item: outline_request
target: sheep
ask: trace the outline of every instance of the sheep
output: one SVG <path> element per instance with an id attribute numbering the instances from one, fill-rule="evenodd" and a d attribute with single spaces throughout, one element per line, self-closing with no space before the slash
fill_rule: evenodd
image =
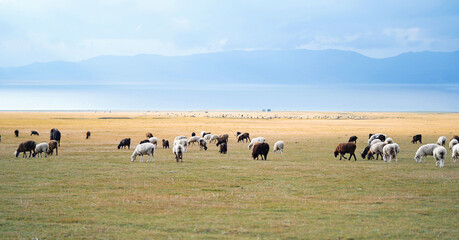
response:
<path id="1" fill-rule="evenodd" d="M 424 157 L 424 162 L 426 162 L 426 156 L 428 155 L 433 156 L 433 150 L 440 146 L 437 144 L 427 144 L 420 146 L 417 151 L 414 158 L 416 161 L 417 162 L 421 163 L 422 161 L 422 157 Z"/>
<path id="2" fill-rule="evenodd" d="M 356 143 L 356 142 L 358 138 L 357 136 L 351 136 L 348 141 L 348 142 L 352 142 Z"/>
<path id="3" fill-rule="evenodd" d="M 219 135 L 214 134 L 212 135 L 211 136 L 209 142 L 209 143 L 216 142 L 217 142 L 218 136 Z"/>
<path id="4" fill-rule="evenodd" d="M 387 135 L 380 133 L 376 134 L 370 135 L 370 137 L 368 141 L 369 145 L 374 139 L 380 139 L 381 141 L 385 141 L 385 140 L 387 137 Z"/>
<path id="5" fill-rule="evenodd" d="M 236 137 L 240 135 L 242 133 L 238 131 L 236 134 Z"/>
<path id="6" fill-rule="evenodd" d="M 181 145 L 179 144 L 177 144 L 173 146 L 173 153 L 174 153 L 176 158 L 176 162 L 179 162 L 180 159 L 180 162 L 183 162 L 183 153 L 185 152 L 185 148 Z"/>
<path id="7" fill-rule="evenodd" d="M 217 144 L 215 145 L 219 146 L 219 144 L 224 143 L 228 143 L 228 141 L 229 135 L 227 134 L 222 134 L 224 135 L 220 135 L 217 139 Z"/>
<path id="8" fill-rule="evenodd" d="M 368 158 L 373 158 L 375 153 L 376 155 L 376 159 L 377 161 L 379 156 L 383 157 L 383 149 L 385 145 L 387 145 L 388 144 L 384 142 L 381 142 L 371 145 L 368 155 Z"/>
<path id="9" fill-rule="evenodd" d="M 128 138 L 124 138 L 126 139 L 121 140 L 118 146 L 117 147 L 119 150 L 122 146 L 123 150 L 125 147 L 129 147 L 127 148 L 130 149 L 130 140 L 132 139 Z"/>
<path id="10" fill-rule="evenodd" d="M 449 144 L 449 149 L 452 150 L 452 149 L 455 145 L 459 143 L 458 140 L 454 139 L 452 139 Z"/>
<path id="11" fill-rule="evenodd" d="M 273 152 L 276 153 L 277 153 L 278 150 L 281 154 L 283 154 L 284 144 L 284 142 L 282 141 L 278 141 L 274 144 L 274 148 Z"/>
<path id="12" fill-rule="evenodd" d="M 19 130 L 15 129 L 17 130 L 14 131 L 15 137 L 19 137 Z"/>
<path id="13" fill-rule="evenodd" d="M 388 144 L 392 144 L 393 142 L 392 138 L 388 137 L 390 138 L 386 138 L 386 140 L 384 142 Z"/>
<path id="14" fill-rule="evenodd" d="M 450 141 L 453 139 L 455 139 L 459 141 L 459 136 L 455 135 L 451 137 Z"/>
<path id="15" fill-rule="evenodd" d="M 442 137 L 439 137 L 436 144 L 442 146 L 444 146 L 446 144 L 447 138 L 444 136 L 440 136 Z"/>
<path id="16" fill-rule="evenodd" d="M 204 139 L 207 140 L 205 141 L 209 143 L 212 135 L 208 134 L 204 136 Z"/>
<path id="17" fill-rule="evenodd" d="M 452 153 L 452 158 L 454 163 L 456 163 L 456 161 L 459 156 L 459 144 L 457 144 L 453 146 Z"/>
<path id="18" fill-rule="evenodd" d="M 148 139 L 144 139 L 146 140 L 142 140 L 139 144 L 141 144 L 150 142 L 150 140 Z"/>
<path id="19" fill-rule="evenodd" d="M 191 135 L 192 137 L 196 136 L 196 133 L 194 132 L 193 131 Z"/>
<path id="20" fill-rule="evenodd" d="M 374 139 L 370 144 L 370 146 L 375 144 L 378 143 L 383 142 L 379 139 Z"/>
<path id="21" fill-rule="evenodd" d="M 188 144 L 189 146 L 192 142 L 193 146 L 195 143 L 199 143 L 199 142 L 201 138 L 202 137 L 196 136 L 192 136 L 194 137 L 190 137 L 190 139 L 188 140 Z"/>
<path id="22" fill-rule="evenodd" d="M 266 141 L 264 137 L 256 137 L 258 138 L 253 138 L 248 146 L 248 148 L 250 151 L 252 147 L 255 143 L 259 142 L 257 143 L 262 143 Z"/>
<path id="23" fill-rule="evenodd" d="M 86 139 L 89 139 L 91 135 L 91 133 L 92 132 L 88 131 L 86 133 Z"/>
<path id="24" fill-rule="evenodd" d="M 56 152 L 56 156 L 58 156 L 58 142 L 55 140 L 51 140 L 48 144 L 49 148 L 48 149 L 48 155 L 52 155 L 54 151 L 55 148 Z"/>
<path id="25" fill-rule="evenodd" d="M 223 142 L 223 143 L 220 144 L 220 146 L 219 153 L 222 154 L 227 154 L 227 144 Z"/>
<path id="26" fill-rule="evenodd" d="M 173 140 L 177 140 L 186 139 L 188 138 L 185 136 L 178 136 Z"/>
<path id="27" fill-rule="evenodd" d="M 131 157 L 131 161 L 134 162 L 137 156 L 141 156 L 141 158 L 140 162 L 143 162 L 143 155 L 146 154 L 149 156 L 146 162 L 149 162 L 150 158 L 151 155 L 152 159 L 152 162 L 155 162 L 154 156 L 155 150 L 155 145 L 151 143 L 145 143 L 137 145 Z"/>
<path id="28" fill-rule="evenodd" d="M 369 151 L 371 147 L 371 145 L 367 145 L 369 146 L 366 146 L 364 150 L 361 154 L 361 156 L 364 160 L 368 154 Z M 373 159 L 371 155 L 369 155 L 368 157 L 368 161 L 369 160 Z"/>
<path id="29" fill-rule="evenodd" d="M 35 135 L 39 136 L 39 133 L 36 131 L 32 130 L 30 136 Z"/>
<path id="30" fill-rule="evenodd" d="M 199 141 L 200 148 L 201 152 L 203 148 L 206 152 L 207 148 L 207 143 L 204 138 L 200 138 Z"/>
<path id="31" fill-rule="evenodd" d="M 201 137 L 203 137 L 208 134 L 212 134 L 209 132 L 202 131 L 201 133 Z"/>
<path id="32" fill-rule="evenodd" d="M 383 159 L 385 163 L 388 157 L 389 158 L 388 162 L 391 162 L 392 159 L 395 158 L 397 163 L 398 161 L 397 155 L 400 151 L 400 149 L 397 143 L 391 143 L 386 145 L 383 148 Z"/>
<path id="33" fill-rule="evenodd" d="M 36 145 L 34 153 L 33 152 L 33 157 L 37 156 L 38 154 L 38 157 L 42 156 L 43 151 L 45 153 L 45 157 L 49 156 L 48 155 L 48 150 L 49 146 L 48 143 L 42 142 L 44 143 L 41 143 Z"/>
<path id="34" fill-rule="evenodd" d="M 188 145 L 188 143 L 187 139 L 178 139 L 180 140 L 175 140 L 173 145 L 182 145 L 184 148 L 186 153 Z"/>
<path id="35" fill-rule="evenodd" d="M 342 158 L 347 159 L 343 154 L 350 153 L 350 155 L 349 159 L 350 161 L 353 155 L 356 162 L 355 149 L 356 149 L 356 145 L 355 143 L 347 142 L 345 143 L 340 143 L 336 148 L 334 152 L 335 159 L 338 155 L 339 154 L 340 156 L 340 161 Z"/>
<path id="36" fill-rule="evenodd" d="M 50 135 L 50 140 L 55 140 L 59 143 L 59 147 L 60 147 L 61 133 L 58 129 L 54 128 L 52 130 L 51 128 Z"/>
<path id="37" fill-rule="evenodd" d="M 151 137 L 150 139 L 149 137 L 149 142 L 155 145 L 156 146 L 157 146 L 158 140 L 158 138 L 156 137 Z"/>
<path id="38" fill-rule="evenodd" d="M 18 153 L 23 152 L 23 158 L 27 157 L 26 156 L 26 152 L 30 152 L 29 157 L 30 158 L 35 151 L 36 143 L 35 141 L 28 141 L 20 143 L 17 149 L 14 154 L 16 158 L 20 154 Z"/>
<path id="39" fill-rule="evenodd" d="M 261 160 L 267 160 L 267 156 L 269 152 L 269 144 L 264 142 L 258 142 L 253 146 L 252 155 L 252 156 L 254 160 L 257 159 L 258 161 L 258 156 L 261 155 Z"/>
<path id="40" fill-rule="evenodd" d="M 154 137 L 152 133 L 148 132 L 146 134 L 146 138 L 150 139 L 150 138 Z"/>
<path id="41" fill-rule="evenodd" d="M 169 141 L 164 139 L 162 139 L 162 147 L 165 148 L 169 148 Z"/>
<path id="42" fill-rule="evenodd" d="M 436 166 L 440 165 L 440 168 L 444 166 L 445 158 L 447 154 L 447 150 L 442 146 L 438 146 L 440 147 L 436 147 L 433 151 L 433 156 L 436 161 Z"/>
<path id="43" fill-rule="evenodd" d="M 239 134 L 237 137 L 237 142 L 241 142 L 240 141 L 244 142 L 245 139 L 245 142 L 250 141 L 249 133 L 245 132 L 247 133 Z"/>
<path id="44" fill-rule="evenodd" d="M 419 141 L 422 145 L 422 135 L 420 134 L 416 135 L 414 135 L 412 141 L 410 141 L 414 144 L 418 142 Z"/>

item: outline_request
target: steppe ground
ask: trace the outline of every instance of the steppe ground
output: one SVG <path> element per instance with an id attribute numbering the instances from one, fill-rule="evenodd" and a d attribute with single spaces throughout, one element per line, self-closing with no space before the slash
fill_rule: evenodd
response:
<path id="1" fill-rule="evenodd" d="M 459 162 L 453 165 L 449 148 L 445 168 L 437 168 L 431 156 L 426 163 L 415 163 L 413 157 L 420 144 L 411 144 L 411 135 L 423 134 L 424 143 L 433 143 L 441 136 L 459 135 L 459 113 L 245 113 L 245 116 L 272 116 L 276 114 L 284 116 L 344 116 L 330 119 L 261 119 L 209 118 L 202 112 L 195 116 L 190 113 L 150 113 L 0 112 L 0 230 L 0 238 L 5 239 L 194 239 L 258 238 L 267 239 L 459 239 Z M 160 139 L 172 140 L 179 135 L 189 136 L 194 131 L 198 133 L 203 130 L 230 135 L 228 155 L 220 155 L 215 144 L 210 144 L 208 151 L 200 151 L 197 146 L 191 146 L 185 155 L 183 163 L 176 163 L 171 149 L 157 148 L 154 163 L 131 162 L 130 157 L 136 144 L 145 138 L 145 132 L 151 132 Z M 374 160 L 340 161 L 332 156 L 335 146 L 353 135 L 358 135 L 357 149 L 360 153 L 367 144 L 368 134 L 382 132 L 393 138 L 402 147 L 398 162 L 386 163 Z M 63 134 L 59 156 L 26 159 L 12 157 L 20 142 L 31 139 L 37 142 L 48 142 L 49 129 L 57 127 Z M 286 143 L 284 155 L 269 153 L 268 161 L 252 161 L 246 143 L 236 143 L 235 131 L 249 132 L 251 137 L 264 136 L 272 148 L 275 141 L 282 140 Z M 133 145 L 130 150 L 119 150 L 115 147 L 124 137 L 131 137 Z M 21 130 L 19 139 L 12 136 L 15 129 Z M 85 132 L 92 131 L 91 139 L 85 141 Z M 29 136 L 31 130 L 37 130 L 41 136 Z"/>

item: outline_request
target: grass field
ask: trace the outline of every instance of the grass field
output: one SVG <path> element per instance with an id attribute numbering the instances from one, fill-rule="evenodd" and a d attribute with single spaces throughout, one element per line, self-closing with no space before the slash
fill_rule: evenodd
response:
<path id="1" fill-rule="evenodd" d="M 423 143 L 435 142 L 439 136 L 459 135 L 459 114 L 421 113 L 341 113 L 345 115 L 360 116 L 359 120 L 289 119 L 243 119 L 170 116 L 162 113 L 69 113 L 1 112 L 0 117 L 0 172 L 0 235 L 2 239 L 191 239 L 195 238 L 218 239 L 236 238 L 289 239 L 459 239 L 459 163 L 452 164 L 450 149 L 444 169 L 436 168 L 432 156 L 426 163 L 416 164 L 413 157 L 419 145 L 410 143 L 412 135 L 423 134 Z M 122 138 L 130 137 L 134 146 L 145 138 L 145 132 L 151 132 L 160 139 L 165 138 L 171 141 L 178 135 L 186 135 L 203 130 L 231 135 L 227 155 L 218 154 L 216 144 L 211 144 L 207 152 L 200 152 L 198 146 L 191 146 L 185 155 L 183 163 L 176 163 L 171 149 L 157 149 L 154 163 L 130 162 L 132 150 L 117 150 L 116 146 Z M 362 152 L 370 133 L 382 132 L 393 138 L 400 146 L 399 162 L 386 163 L 374 160 L 340 161 L 332 156 L 335 146 L 353 135 L 358 135 L 357 149 Z M 49 129 L 57 127 L 63 134 L 59 156 L 26 159 L 12 157 L 20 142 L 31 139 L 37 142 L 49 141 Z M 267 161 L 252 161 L 246 143 L 236 143 L 235 131 L 250 132 L 251 137 L 264 136 L 272 148 L 276 140 L 283 140 L 286 144 L 285 153 L 281 155 L 270 152 Z M 15 129 L 21 130 L 19 139 L 12 136 Z M 37 130 L 41 136 L 29 136 L 31 130 Z M 92 137 L 85 141 L 85 132 L 92 131 Z M 325 115 L 338 113 L 303 113 Z"/>

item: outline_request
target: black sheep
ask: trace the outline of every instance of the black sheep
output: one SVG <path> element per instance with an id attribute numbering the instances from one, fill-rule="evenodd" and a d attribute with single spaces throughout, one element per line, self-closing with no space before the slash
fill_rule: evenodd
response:
<path id="1" fill-rule="evenodd" d="M 125 147 L 128 147 L 129 150 L 130 148 L 131 139 L 130 138 L 126 138 L 122 140 L 121 140 L 117 148 L 120 149 L 122 146 L 123 150 Z"/>
<path id="2" fill-rule="evenodd" d="M 29 158 L 33 155 L 31 154 L 35 154 L 36 141 L 27 141 L 26 142 L 20 143 L 17 150 L 16 149 L 15 156 L 18 157 L 19 153 L 22 152 L 23 152 L 23 158 L 26 157 L 26 152 L 30 152 Z"/>
<path id="3" fill-rule="evenodd" d="M 253 147 L 252 152 L 252 156 L 254 160 L 257 159 L 258 161 L 258 156 L 261 155 L 261 160 L 267 160 L 267 156 L 269 152 L 269 145 L 270 144 L 262 142 L 264 143 L 256 143 Z"/>
<path id="4" fill-rule="evenodd" d="M 356 143 L 356 142 L 358 138 L 357 136 L 351 136 L 348 141 L 348 142 L 352 142 Z"/>
<path id="5" fill-rule="evenodd" d="M 50 135 L 50 140 L 56 140 L 58 143 L 60 148 L 60 146 L 61 134 L 59 130 L 55 128 L 53 128 L 52 130 L 51 128 Z"/>
<path id="6" fill-rule="evenodd" d="M 413 136 L 413 138 L 411 142 L 414 144 L 418 142 L 419 141 L 422 145 L 422 135 L 420 134 Z"/>

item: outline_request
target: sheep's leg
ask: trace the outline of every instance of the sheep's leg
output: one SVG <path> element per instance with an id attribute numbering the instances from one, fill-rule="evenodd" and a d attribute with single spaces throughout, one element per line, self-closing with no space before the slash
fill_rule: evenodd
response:
<path id="1" fill-rule="evenodd" d="M 140 162 L 143 162 L 143 155 L 142 153 Z"/>
<path id="2" fill-rule="evenodd" d="M 353 154 L 355 161 L 357 161 L 355 153 L 353 153 Z"/>

